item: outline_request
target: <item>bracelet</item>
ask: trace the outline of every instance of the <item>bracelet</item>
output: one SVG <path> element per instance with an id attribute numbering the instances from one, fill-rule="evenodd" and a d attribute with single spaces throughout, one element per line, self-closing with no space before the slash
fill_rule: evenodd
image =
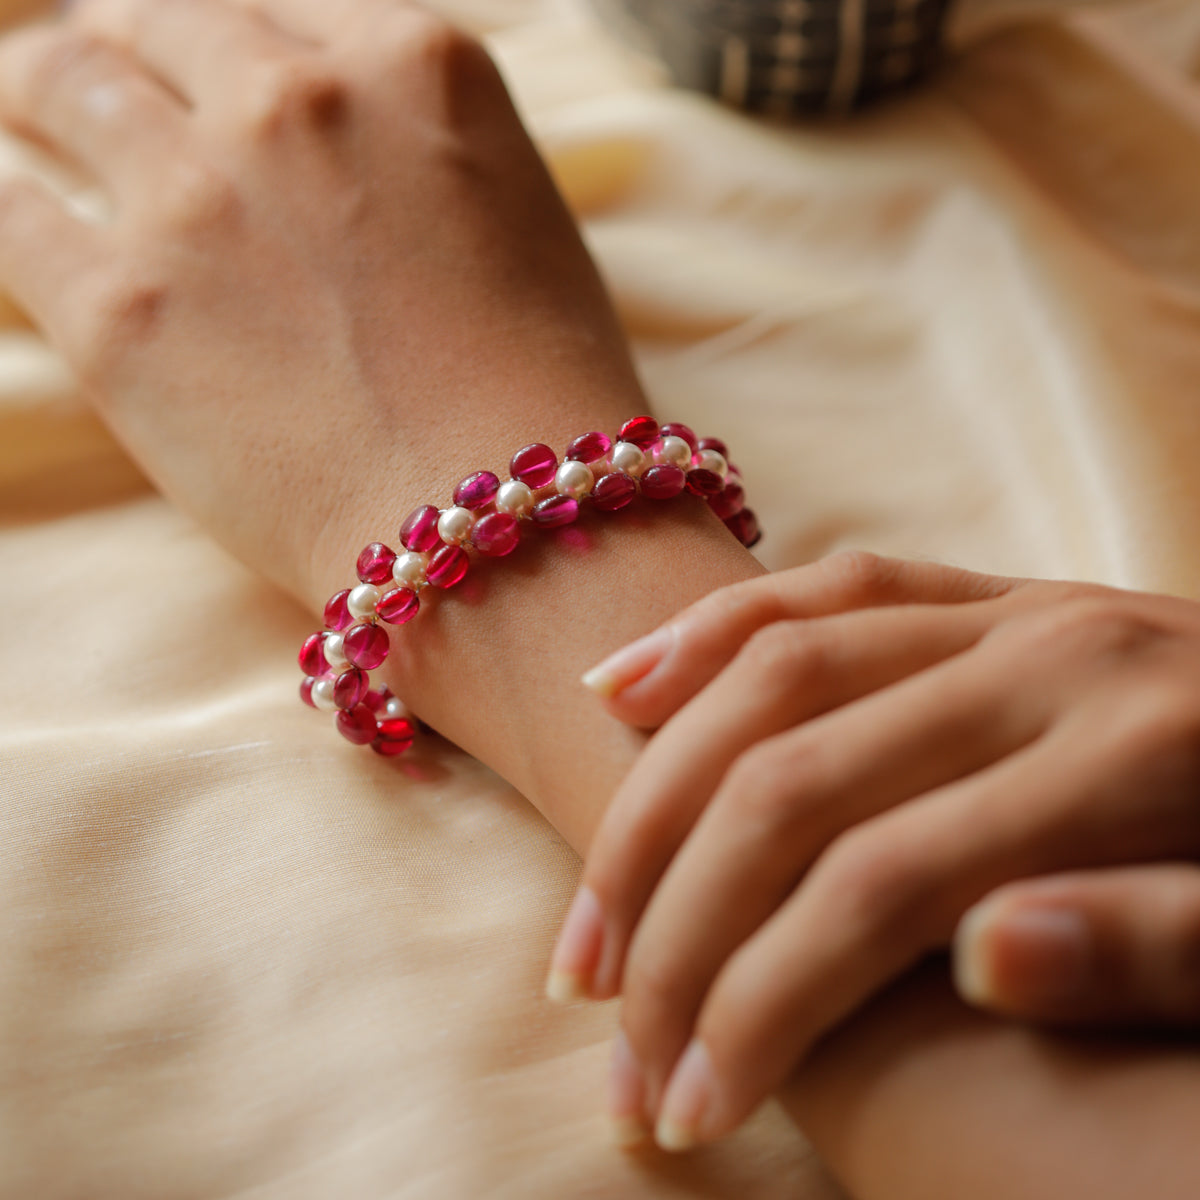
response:
<path id="1" fill-rule="evenodd" d="M 550 447 L 537 442 L 518 450 L 509 463 L 510 478 L 502 483 L 495 473 L 481 470 L 463 479 L 454 490 L 451 507 L 418 506 L 399 529 L 400 553 L 377 541 L 364 548 L 357 560 L 358 585 L 332 595 L 324 610 L 325 628 L 306 637 L 297 659 L 304 674 L 299 696 L 310 707 L 335 713 L 336 728 L 348 740 L 390 757 L 405 752 L 414 741 L 416 722 L 401 700 L 385 686 L 373 687 L 370 673 L 384 664 L 391 646 L 384 624 L 402 626 L 418 615 L 425 588 L 449 589 L 462 580 L 469 568 L 468 546 L 484 557 L 504 557 L 518 548 L 521 522 L 550 530 L 575 522 L 585 501 L 598 511 L 611 512 L 626 507 L 638 493 L 652 500 L 666 500 L 687 492 L 703 498 L 744 546 L 753 547 L 761 538 L 754 512 L 745 507 L 741 475 L 720 438 L 698 439 L 688 426 L 674 422 L 661 426 L 650 416 L 638 416 L 622 425 L 615 443 L 600 431 L 583 434 L 569 443 L 561 464 Z"/>

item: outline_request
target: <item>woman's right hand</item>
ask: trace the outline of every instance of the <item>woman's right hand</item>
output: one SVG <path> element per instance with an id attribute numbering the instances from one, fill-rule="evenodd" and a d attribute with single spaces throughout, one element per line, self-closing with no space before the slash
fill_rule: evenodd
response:
<path id="1" fill-rule="evenodd" d="M 499 466 L 514 447 L 551 433 L 537 415 L 553 406 L 578 433 L 605 415 L 617 422 L 644 404 L 603 287 L 490 59 L 478 43 L 422 9 L 387 0 L 82 0 L 63 21 L 20 31 L 0 40 L 0 120 L 92 174 L 111 200 L 111 221 L 88 225 L 33 179 L 0 181 L 0 286 L 22 303 L 78 372 L 103 417 L 158 486 L 244 560 L 313 605 L 342 583 L 355 551 L 396 507 L 440 494 L 470 467 Z"/>

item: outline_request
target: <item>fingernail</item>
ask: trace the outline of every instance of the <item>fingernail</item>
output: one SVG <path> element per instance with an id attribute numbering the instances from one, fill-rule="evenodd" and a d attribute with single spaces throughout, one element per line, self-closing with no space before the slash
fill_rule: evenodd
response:
<path id="1" fill-rule="evenodd" d="M 693 1039 L 678 1062 L 667 1086 L 655 1130 L 655 1140 L 662 1149 L 675 1152 L 684 1151 L 696 1145 L 699 1139 L 698 1132 L 713 1099 L 715 1091 L 715 1079 L 709 1054 L 701 1041 Z"/>
<path id="2" fill-rule="evenodd" d="M 959 994 L 970 1003 L 983 1005 L 1043 1003 L 1072 997 L 1087 987 L 1093 942 L 1087 921 L 1073 908 L 1021 906 L 995 901 L 985 901 L 967 912 L 961 921 L 954 940 L 954 981 Z"/>
<path id="3" fill-rule="evenodd" d="M 635 1146 L 649 1139 L 651 1128 L 645 1116 L 645 1082 L 641 1067 L 623 1031 L 619 1030 L 614 1041 L 608 1084 L 607 1107 L 611 1138 L 620 1147 Z"/>
<path id="4" fill-rule="evenodd" d="M 545 991 L 550 1000 L 563 1004 L 588 998 L 592 977 L 602 949 L 603 937 L 603 913 L 597 897 L 588 887 L 580 887 L 568 911 L 553 953 Z"/>
<path id="5" fill-rule="evenodd" d="M 675 639 L 675 632 L 671 626 L 665 626 L 644 637 L 625 646 L 582 675 L 582 683 L 603 698 L 612 698 L 628 687 L 649 675 L 667 654 Z"/>

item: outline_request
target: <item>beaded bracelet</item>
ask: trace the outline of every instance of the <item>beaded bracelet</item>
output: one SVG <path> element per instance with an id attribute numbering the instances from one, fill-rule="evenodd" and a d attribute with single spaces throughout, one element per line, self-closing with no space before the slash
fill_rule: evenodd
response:
<path id="1" fill-rule="evenodd" d="M 324 607 L 325 628 L 305 639 L 297 659 L 304 674 L 299 693 L 308 706 L 335 713 L 336 728 L 347 739 L 389 757 L 405 752 L 414 740 L 415 722 L 400 699 L 385 686 L 373 687 L 370 673 L 384 664 L 391 645 L 383 624 L 404 625 L 418 615 L 424 588 L 449 589 L 462 580 L 469 569 L 468 546 L 485 557 L 503 557 L 518 548 L 521 521 L 543 528 L 558 528 L 576 521 L 584 501 L 603 513 L 625 508 L 638 492 L 651 500 L 668 500 L 686 491 L 703 498 L 744 546 L 753 547 L 761 537 L 754 513 L 745 506 L 740 471 L 728 461 L 727 445 L 717 438 L 700 439 L 683 423 L 658 424 L 654 417 L 639 416 L 624 423 L 615 442 L 601 432 L 589 432 L 571 441 L 560 464 L 551 448 L 539 442 L 523 447 L 511 458 L 507 482 L 488 470 L 476 472 L 457 484 L 451 508 L 421 505 L 400 525 L 401 554 L 378 541 L 365 547 L 357 559 L 358 586 L 337 592 Z"/>

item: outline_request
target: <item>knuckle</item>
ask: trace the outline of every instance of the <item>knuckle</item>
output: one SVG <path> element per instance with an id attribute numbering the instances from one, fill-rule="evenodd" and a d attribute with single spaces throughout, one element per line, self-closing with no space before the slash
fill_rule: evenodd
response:
<path id="1" fill-rule="evenodd" d="M 151 340 L 162 321 L 168 298 L 168 289 L 159 281 L 132 272 L 111 273 L 97 277 L 82 293 L 81 315 L 78 336 L 77 360 L 85 378 L 104 378 L 128 354 Z"/>
<path id="2" fill-rule="evenodd" d="M 349 106 L 350 92 L 348 84 L 335 72 L 318 63 L 300 58 L 290 58 L 264 65 L 260 70 L 251 91 L 251 97 L 245 112 L 245 128 L 254 140 L 272 140 L 291 130 L 330 130 L 343 122 Z"/>
<path id="3" fill-rule="evenodd" d="M 836 593 L 848 602 L 871 603 L 886 598 L 890 593 L 896 577 L 897 567 L 896 561 L 871 552 L 858 549 L 851 549 L 836 553 L 823 560 L 822 566 Z"/>
<path id="4" fill-rule="evenodd" d="M 822 764 L 820 748 L 810 739 L 794 740 L 785 747 L 778 738 L 759 743 L 740 756 L 726 774 L 717 799 L 735 812 L 738 825 L 748 834 L 756 831 L 759 837 L 779 836 L 799 822 L 811 819 L 825 791 L 822 780 L 827 771 Z"/>
<path id="5" fill-rule="evenodd" d="M 192 161 L 179 164 L 175 167 L 167 184 L 163 187 L 159 206 L 162 220 L 174 232 L 198 232 L 226 225 L 237 216 L 241 208 L 239 192 L 228 175 L 209 165 Z"/>
<path id="6" fill-rule="evenodd" d="M 1082 657 L 1120 661 L 1133 657 L 1161 635 L 1159 627 L 1117 594 L 1091 592 L 1076 595 L 997 628 L 995 634 L 1000 637 L 1016 639 L 1028 653 L 1039 656 Z"/>

